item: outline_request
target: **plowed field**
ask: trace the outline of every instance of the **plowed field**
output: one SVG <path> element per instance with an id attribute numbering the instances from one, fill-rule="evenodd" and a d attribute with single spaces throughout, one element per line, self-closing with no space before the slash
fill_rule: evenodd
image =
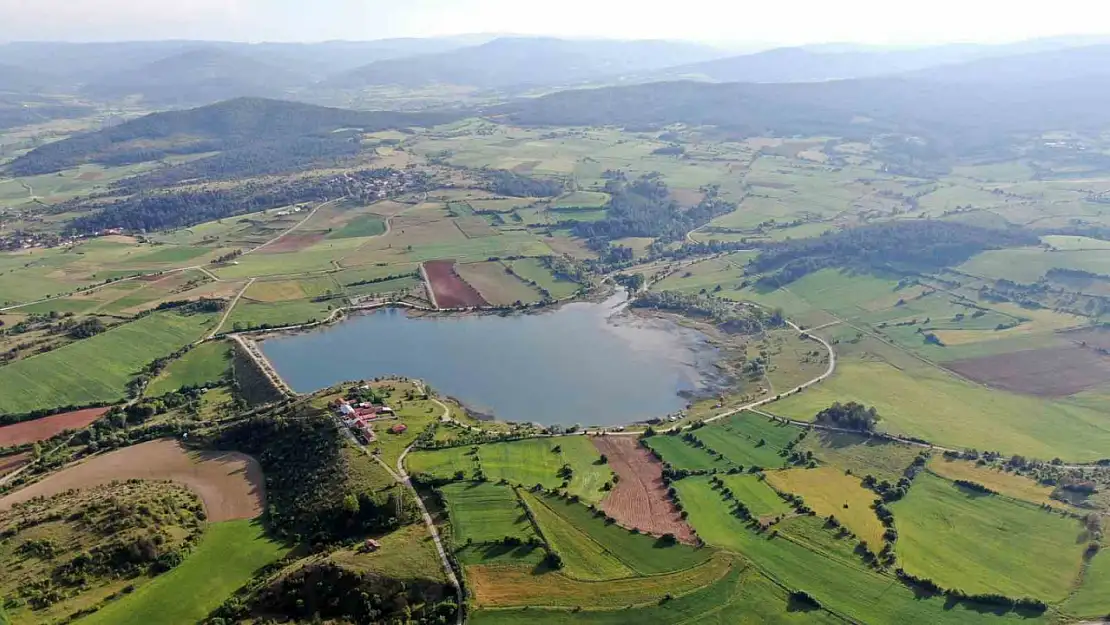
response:
<path id="1" fill-rule="evenodd" d="M 22 466 L 31 459 L 31 455 L 29 452 L 8 456 L 0 457 L 0 476 L 6 475 Z"/>
<path id="2" fill-rule="evenodd" d="M 253 458 L 237 452 L 190 452 L 172 439 L 163 439 L 129 447 L 91 459 L 63 470 L 0 499 L 0 512 L 35 497 L 47 497 L 73 489 L 85 488 L 118 480 L 137 479 L 174 481 L 183 484 L 198 494 L 204 503 L 209 520 L 215 522 L 258 517 L 264 509 L 264 484 L 262 470 Z"/>
<path id="3" fill-rule="evenodd" d="M 84 428 L 107 412 L 110 407 L 102 407 L 79 410 L 40 418 L 0 427 L 0 446 L 12 446 L 46 440 L 68 429 L 77 429 Z"/>
<path id="4" fill-rule="evenodd" d="M 429 282 L 435 296 L 436 305 L 440 308 L 463 308 L 479 306 L 483 306 L 487 304 L 478 291 L 459 277 L 454 268 L 455 262 L 450 260 L 426 261 L 423 266 Z"/>
<path id="5" fill-rule="evenodd" d="M 662 480 L 662 464 L 640 445 L 634 436 L 599 436 L 591 438 L 598 451 L 607 457 L 609 466 L 620 478 L 617 484 L 601 504 L 602 510 L 623 526 L 658 536 L 668 533 L 674 534 L 680 541 L 692 543 L 694 539 L 692 531 L 666 496 L 666 489 Z"/>
<path id="6" fill-rule="evenodd" d="M 1110 382 L 1110 358 L 1100 355 L 1093 349 L 1076 346 L 1027 350 L 950 362 L 944 366 L 964 376 L 992 387 L 1009 391 L 1048 397 L 1062 397 Z"/>

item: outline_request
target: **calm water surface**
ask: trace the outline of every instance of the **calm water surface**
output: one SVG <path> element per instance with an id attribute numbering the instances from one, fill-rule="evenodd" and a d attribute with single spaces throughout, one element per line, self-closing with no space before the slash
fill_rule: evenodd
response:
<path id="1" fill-rule="evenodd" d="M 311 392 L 342 381 L 393 375 L 425 379 L 434 389 L 459 399 L 476 410 L 504 419 L 552 424 L 618 424 L 658 417 L 683 408 L 687 401 L 678 395 L 705 389 L 716 353 L 702 334 L 663 320 L 638 318 L 619 311 L 626 297 L 622 293 L 602 303 L 572 303 L 545 314 L 501 316 L 408 317 L 402 310 L 388 309 L 354 317 L 336 325 L 300 334 L 265 340 L 260 347 L 283 378 L 298 392 Z"/>

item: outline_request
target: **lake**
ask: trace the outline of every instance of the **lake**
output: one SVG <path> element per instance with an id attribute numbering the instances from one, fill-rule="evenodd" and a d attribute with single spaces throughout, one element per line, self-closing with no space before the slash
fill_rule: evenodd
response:
<path id="1" fill-rule="evenodd" d="M 601 303 L 572 303 L 542 314 L 439 316 L 410 316 L 400 309 L 385 309 L 352 317 L 340 323 L 303 333 L 269 338 L 260 347 L 280 375 L 297 392 L 308 393 L 343 381 L 395 376 L 423 379 L 439 392 L 457 398 L 474 410 L 506 420 L 550 424 L 612 425 L 630 423 L 657 417 L 683 409 L 687 403 L 683 396 L 709 388 L 717 352 L 704 335 L 662 319 L 647 319 L 622 312 L 626 298 L 622 292 Z"/>

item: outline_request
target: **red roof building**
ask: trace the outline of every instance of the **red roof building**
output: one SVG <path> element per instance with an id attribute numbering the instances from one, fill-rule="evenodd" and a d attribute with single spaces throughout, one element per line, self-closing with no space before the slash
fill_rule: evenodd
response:
<path id="1" fill-rule="evenodd" d="M 391 427 L 390 430 L 392 433 L 397 434 L 403 433 L 408 430 L 407 425 L 399 423 Z"/>

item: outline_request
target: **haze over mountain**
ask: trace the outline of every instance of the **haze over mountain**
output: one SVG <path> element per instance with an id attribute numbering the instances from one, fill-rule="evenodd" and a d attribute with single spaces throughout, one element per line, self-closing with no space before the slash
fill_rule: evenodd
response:
<path id="1" fill-rule="evenodd" d="M 451 84 L 493 88 L 521 86 L 572 84 L 616 76 L 626 72 L 633 72 L 704 60 L 721 56 L 723 52 L 706 46 L 678 42 L 654 41 L 567 40 L 550 38 L 505 37 L 475 46 L 443 53 L 374 62 L 328 80 L 326 86 L 353 88 L 375 85 L 423 86 L 433 84 Z"/>

